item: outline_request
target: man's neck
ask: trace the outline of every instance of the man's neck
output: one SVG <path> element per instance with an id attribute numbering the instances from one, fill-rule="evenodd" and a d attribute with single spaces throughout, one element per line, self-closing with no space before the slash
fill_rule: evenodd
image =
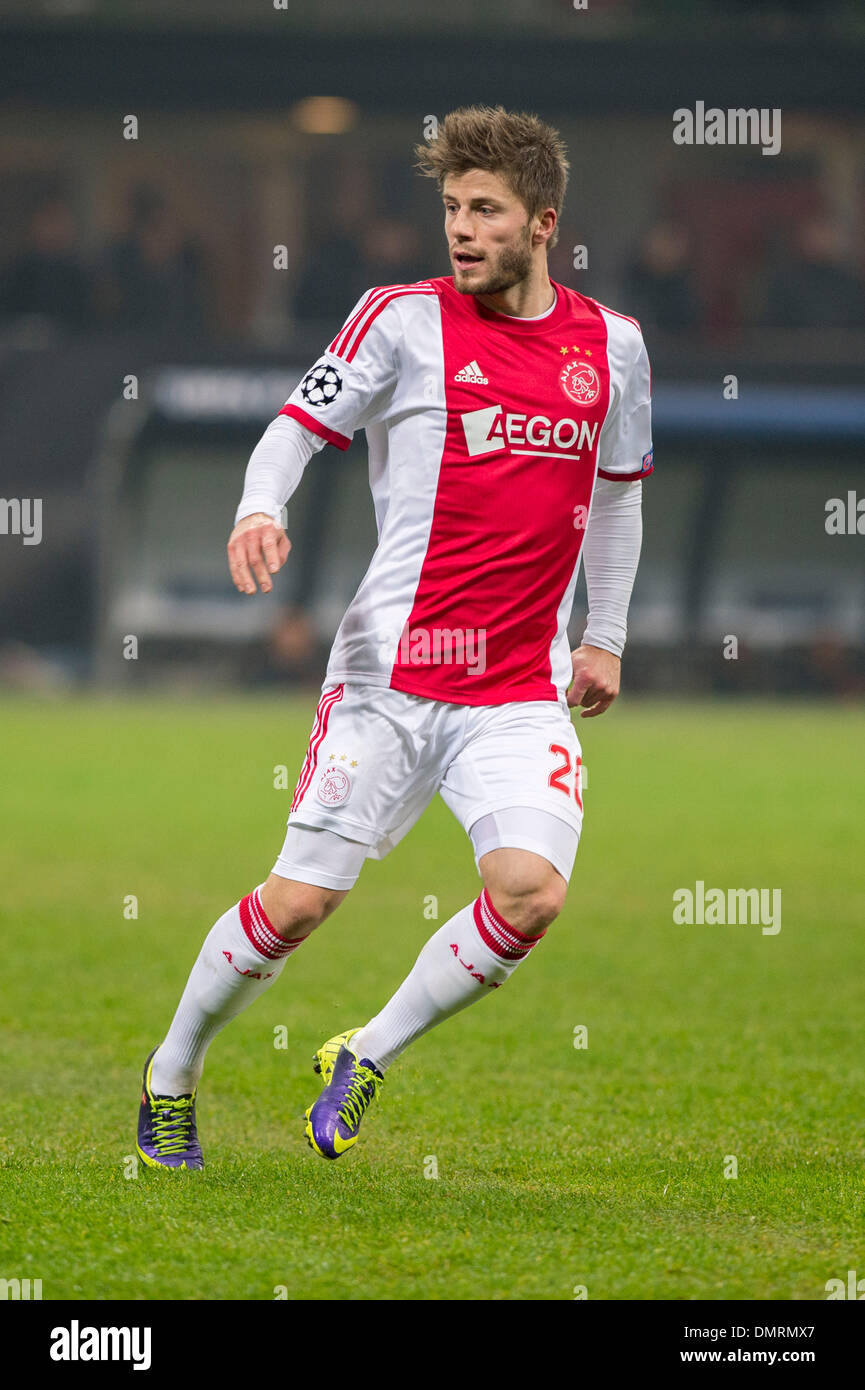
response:
<path id="1" fill-rule="evenodd" d="M 476 296 L 477 300 L 487 308 L 510 316 L 530 318 L 541 316 L 555 304 L 556 294 L 545 268 L 537 278 L 530 276 L 516 285 L 495 294 L 480 294 Z"/>

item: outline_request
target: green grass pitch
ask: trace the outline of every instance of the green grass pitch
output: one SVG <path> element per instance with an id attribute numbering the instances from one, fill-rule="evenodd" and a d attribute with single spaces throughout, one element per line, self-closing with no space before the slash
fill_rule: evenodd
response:
<path id="1" fill-rule="evenodd" d="M 277 986 L 213 1043 L 200 1093 L 199 1122 L 208 1166 L 202 1175 L 149 1174 L 132 1164 L 140 1066 L 167 1024 L 201 940 L 218 914 L 266 876 L 280 847 L 291 791 L 273 788 L 274 766 L 285 763 L 292 788 L 314 713 L 314 694 L 284 699 L 2 701 L 3 1024 L 0 1150 L 0 1277 L 42 1278 L 44 1299 L 434 1299 L 572 1300 L 581 1285 L 590 1299 L 824 1299 L 826 1280 L 863 1272 L 863 981 L 865 966 L 861 820 L 865 727 L 863 711 L 819 704 L 644 703 L 627 696 L 602 719 L 578 722 L 588 774 L 585 829 L 565 913 L 506 987 L 418 1042 L 392 1070 L 355 1150 L 335 1164 L 318 1159 L 302 1138 L 302 1112 L 318 1092 L 310 1055 L 323 1038 L 372 1016 L 404 976 L 437 922 L 423 915 L 428 894 L 438 897 L 438 925 L 478 892 L 468 840 L 439 801 L 388 860 L 368 863 L 350 899 L 289 962 Z M 765 936 L 758 925 L 674 925 L 672 893 L 701 879 L 709 886 L 782 889 L 782 931 Z M 123 915 L 128 894 L 138 898 L 138 919 Z M 577 1026 L 588 1029 L 588 1047 L 574 1048 Z"/>

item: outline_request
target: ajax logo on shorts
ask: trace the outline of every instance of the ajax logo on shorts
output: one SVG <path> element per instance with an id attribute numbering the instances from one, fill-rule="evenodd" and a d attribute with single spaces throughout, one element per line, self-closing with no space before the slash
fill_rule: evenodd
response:
<path id="1" fill-rule="evenodd" d="M 334 807 L 345 803 L 350 796 L 352 784 L 348 772 L 338 763 L 330 763 L 323 770 L 316 789 L 316 795 L 319 801 L 326 807 Z"/>

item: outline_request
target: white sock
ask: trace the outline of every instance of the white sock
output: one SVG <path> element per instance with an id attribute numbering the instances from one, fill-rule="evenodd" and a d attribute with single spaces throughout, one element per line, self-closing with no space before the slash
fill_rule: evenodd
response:
<path id="1" fill-rule="evenodd" d="M 511 926 L 496 912 L 485 888 L 479 898 L 456 914 L 433 935 L 421 951 L 412 971 L 383 1009 L 351 1039 L 351 1046 L 360 1058 L 369 1060 L 382 1072 L 412 1042 L 439 1023 L 501 986 L 540 938 L 527 937 Z"/>
<path id="2" fill-rule="evenodd" d="M 154 1057 L 151 1085 L 154 1094 L 175 1096 L 193 1092 L 200 1079 L 207 1047 L 217 1033 L 275 982 L 288 957 L 305 938 L 289 939 L 278 936 L 263 910 L 258 888 L 221 916 L 205 939 L 165 1039 Z"/>

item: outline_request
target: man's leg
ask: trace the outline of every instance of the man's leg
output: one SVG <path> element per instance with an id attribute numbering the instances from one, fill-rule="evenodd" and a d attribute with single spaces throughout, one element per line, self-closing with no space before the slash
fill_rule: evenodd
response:
<path id="1" fill-rule="evenodd" d="M 502 985 L 532 950 L 562 908 L 583 822 L 579 781 L 580 747 L 566 704 L 536 701 L 468 709 L 433 704 L 438 738 L 432 741 L 443 799 L 471 836 L 484 887 L 480 896 L 450 919 L 425 945 L 409 975 L 383 1009 L 364 1027 L 332 1040 L 318 1053 L 321 1060 L 341 1041 L 327 1086 L 307 1114 L 307 1137 L 323 1158 L 336 1158 L 357 1140 L 360 1124 L 387 1068 L 413 1040 Z"/>
<path id="2" fill-rule="evenodd" d="M 151 1086 L 152 1094 L 173 1096 L 193 1093 L 200 1078 L 208 1045 L 220 1030 L 274 984 L 290 955 L 339 906 L 358 877 L 367 848 L 330 830 L 289 823 L 282 851 L 266 882 L 223 914 L 212 928 L 201 949 L 168 1032 L 153 1059 Z"/>
<path id="3" fill-rule="evenodd" d="M 154 1056 L 151 1080 L 153 1094 L 174 1096 L 192 1093 L 200 1081 L 206 1050 L 215 1035 L 275 983 L 291 954 L 335 910 L 348 891 L 340 891 L 279 877 L 271 872 L 266 882 L 220 916 L 204 941 L 167 1034 Z"/>
<path id="4" fill-rule="evenodd" d="M 350 1039 L 356 1056 L 369 1061 L 382 1073 L 409 1044 L 443 1021 L 501 986 L 531 951 L 564 906 L 567 884 L 565 877 L 543 855 L 520 848 L 499 848 L 488 851 L 478 860 L 485 887 L 480 896 L 444 924 L 426 943 L 408 977 L 378 1015 Z"/>
<path id="5" fill-rule="evenodd" d="M 534 701 L 476 708 L 455 730 L 455 749 L 444 773 L 440 795 L 470 835 L 485 888 L 478 899 L 461 910 L 428 941 L 409 976 L 387 1005 L 351 1042 L 359 1056 L 366 1056 L 381 1072 L 413 1039 L 503 984 L 534 947 L 563 906 L 581 831 L 580 744 L 565 702 Z"/>
<path id="6" fill-rule="evenodd" d="M 275 982 L 287 958 L 338 905 L 357 879 L 367 847 L 326 829 L 289 824 L 283 849 L 267 881 L 221 916 L 209 933 L 196 960 L 166 1038 L 145 1063 L 138 1122 L 138 1154 L 148 1167 L 200 1169 L 204 1163 L 195 1119 L 196 1091 L 208 1045 L 220 1030 Z"/>
<path id="7" fill-rule="evenodd" d="M 385 1070 L 412 1041 L 504 983 L 536 944 L 563 905 L 567 879 L 544 856 L 518 847 L 491 849 L 478 860 L 485 886 L 479 898 L 451 918 L 425 945 L 408 977 L 378 1015 L 362 1028 L 334 1038 L 318 1052 L 324 1073 L 325 1052 L 333 1052 L 326 1088 L 307 1112 L 306 1135 L 312 1147 L 324 1158 L 335 1159 L 355 1144 L 363 1116 L 376 1094 Z"/>

